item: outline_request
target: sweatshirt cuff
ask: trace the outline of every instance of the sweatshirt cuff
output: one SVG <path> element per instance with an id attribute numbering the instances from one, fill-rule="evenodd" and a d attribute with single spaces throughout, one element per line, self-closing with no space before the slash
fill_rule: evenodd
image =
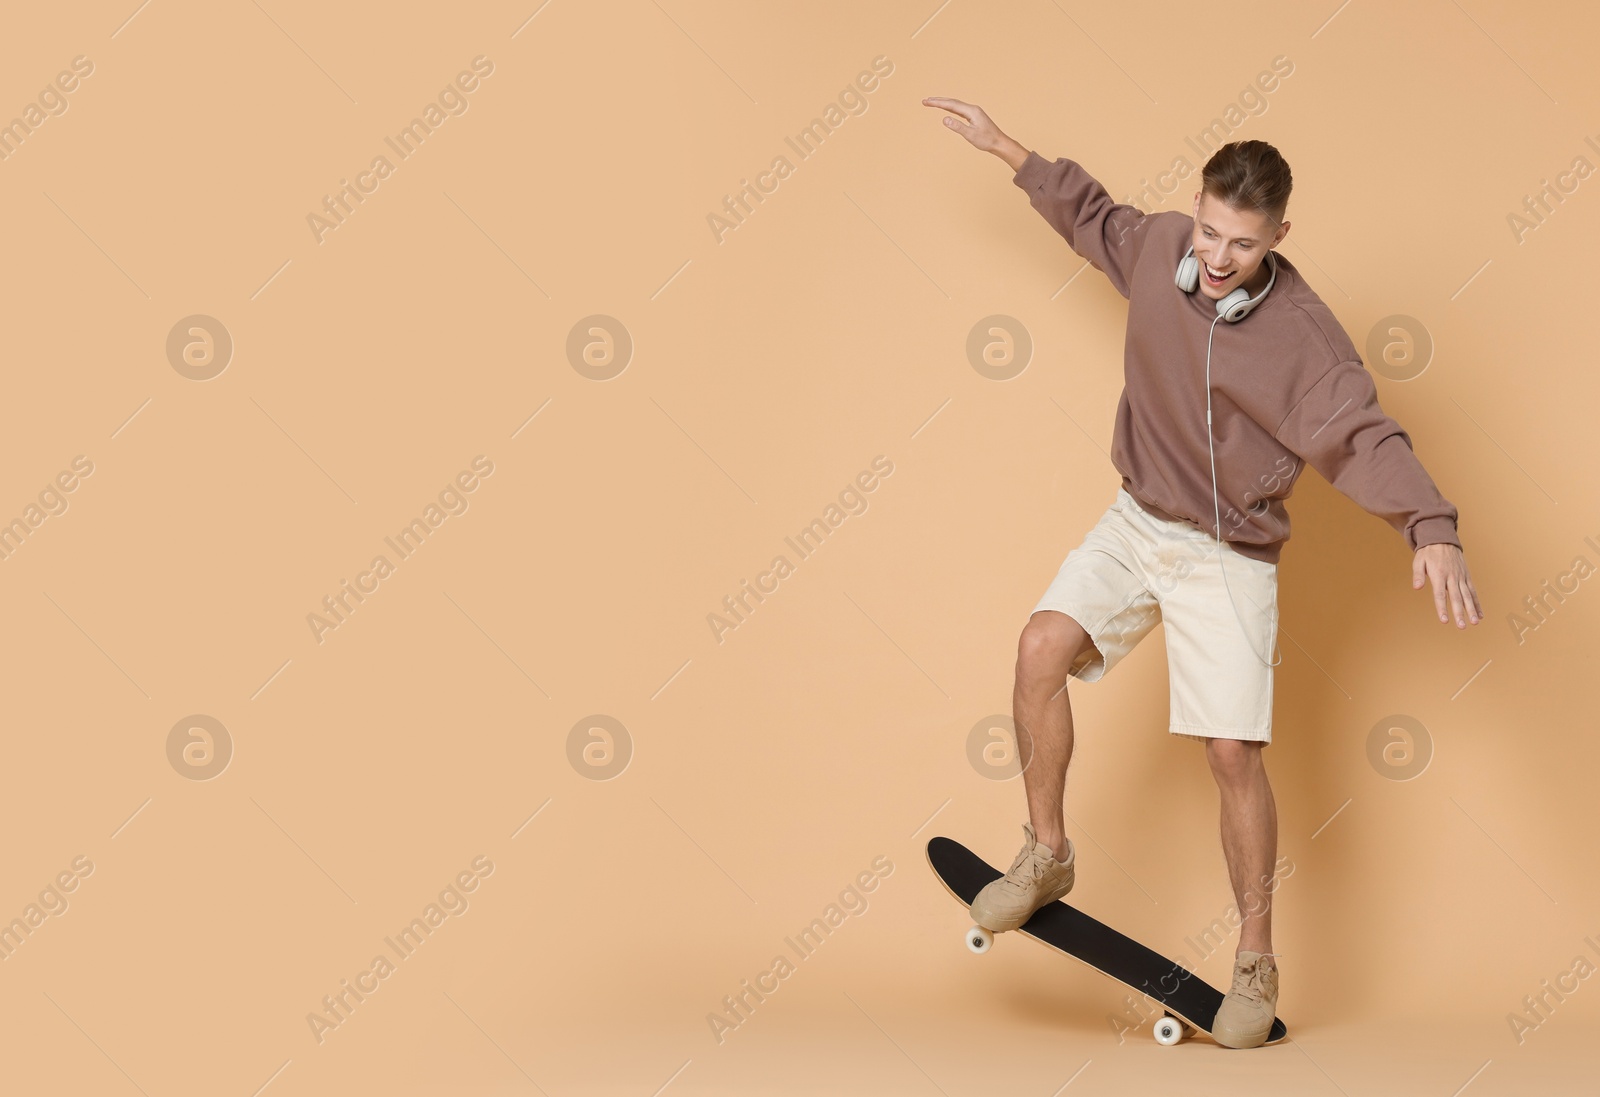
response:
<path id="1" fill-rule="evenodd" d="M 1437 516 L 1418 521 L 1411 529 L 1414 551 L 1429 544 L 1442 543 L 1454 545 L 1461 548 L 1456 522 L 1447 516 Z"/>
<path id="2" fill-rule="evenodd" d="M 1030 192 L 1038 187 L 1043 181 L 1047 170 L 1052 162 L 1045 159 L 1034 150 L 1030 150 L 1027 157 L 1014 174 L 1012 183 Z"/>

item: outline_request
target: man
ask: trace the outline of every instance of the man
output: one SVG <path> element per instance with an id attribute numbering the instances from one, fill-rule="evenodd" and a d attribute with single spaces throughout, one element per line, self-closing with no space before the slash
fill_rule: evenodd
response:
<path id="1" fill-rule="evenodd" d="M 1020 635 L 1013 704 L 1029 814 L 1024 844 L 1006 875 L 981 891 L 970 908 L 976 923 L 995 931 L 1015 928 L 1074 886 L 1075 849 L 1064 833 L 1062 795 L 1074 737 L 1066 680 L 1097 681 L 1161 620 L 1165 624 L 1170 684 L 1170 733 L 1203 742 L 1221 797 L 1221 839 L 1242 921 L 1231 989 L 1215 1022 L 1214 1036 L 1227 1047 L 1255 1047 L 1266 1040 L 1278 998 L 1278 972 L 1272 951 L 1270 893 L 1276 858 L 1276 808 L 1260 752 L 1270 740 L 1279 554 L 1290 533 L 1285 503 L 1306 463 L 1366 510 L 1389 521 L 1413 551 L 1413 588 L 1431 579 L 1438 618 L 1447 623 L 1447 599 L 1459 629 L 1483 619 L 1457 534 L 1457 514 L 1415 457 L 1408 435 L 1379 408 L 1371 378 L 1339 322 L 1289 261 L 1271 251 L 1290 231 L 1284 216 L 1293 179 L 1275 148 L 1259 140 L 1228 144 L 1207 161 L 1191 215 L 1114 203 L 1102 186 L 1070 158 L 1047 161 L 1001 132 L 979 106 L 933 96 L 923 103 L 949 112 L 942 120 L 976 147 L 1004 159 L 1035 209 L 1129 301 L 1124 388 L 1117 413 L 1111 457 L 1122 478 L 1116 498 L 1079 547 L 1071 551 Z"/>

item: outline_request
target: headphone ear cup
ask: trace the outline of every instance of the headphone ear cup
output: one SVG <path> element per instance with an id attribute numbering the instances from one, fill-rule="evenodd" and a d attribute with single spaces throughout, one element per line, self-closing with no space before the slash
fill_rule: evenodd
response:
<path id="1" fill-rule="evenodd" d="M 1255 306 L 1249 293 L 1241 288 L 1233 291 L 1217 303 L 1217 311 L 1227 322 L 1236 322 L 1242 319 Z"/>
<path id="2" fill-rule="evenodd" d="M 1185 256 L 1180 262 L 1176 273 L 1175 282 L 1180 289 L 1187 293 L 1193 293 L 1198 286 L 1199 268 L 1199 261 L 1191 254 Z"/>

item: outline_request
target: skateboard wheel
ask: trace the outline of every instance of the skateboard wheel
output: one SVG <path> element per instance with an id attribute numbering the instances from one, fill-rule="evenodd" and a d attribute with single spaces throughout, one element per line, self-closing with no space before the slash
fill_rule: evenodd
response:
<path id="1" fill-rule="evenodd" d="M 968 930 L 965 940 L 967 948 L 975 954 L 983 954 L 990 950 L 993 944 L 993 935 L 991 931 L 981 926 L 975 925 Z"/>
<path id="2" fill-rule="evenodd" d="M 1153 1027 L 1153 1036 L 1160 1045 L 1169 1046 L 1179 1043 L 1185 1036 L 1187 1027 L 1178 1019 L 1169 1014 L 1156 1021 Z"/>

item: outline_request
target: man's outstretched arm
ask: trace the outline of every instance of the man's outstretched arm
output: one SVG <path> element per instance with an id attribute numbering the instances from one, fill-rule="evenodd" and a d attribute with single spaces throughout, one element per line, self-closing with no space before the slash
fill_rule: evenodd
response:
<path id="1" fill-rule="evenodd" d="M 1367 511 L 1382 518 L 1402 534 L 1413 553 L 1413 589 L 1432 580 L 1435 606 L 1441 621 L 1448 622 L 1452 610 L 1459 629 L 1482 621 L 1482 612 L 1457 534 L 1457 509 L 1443 497 L 1413 452 L 1409 435 L 1379 407 L 1372 377 L 1358 360 L 1335 364 L 1292 408 L 1274 434 L 1278 441 L 1317 470 L 1328 482 Z"/>
<path id="2" fill-rule="evenodd" d="M 1050 162 L 1000 131 L 981 108 L 947 97 L 928 97 L 923 103 L 950 112 L 943 120 L 947 128 L 955 129 L 976 147 L 1000 157 L 1013 171 L 1013 182 L 1027 193 L 1031 204 L 1079 255 L 1104 272 L 1121 295 L 1129 297 L 1132 271 L 1143 246 L 1146 215 L 1135 206 L 1114 202 L 1101 184 L 1073 160 L 1062 158 Z"/>

